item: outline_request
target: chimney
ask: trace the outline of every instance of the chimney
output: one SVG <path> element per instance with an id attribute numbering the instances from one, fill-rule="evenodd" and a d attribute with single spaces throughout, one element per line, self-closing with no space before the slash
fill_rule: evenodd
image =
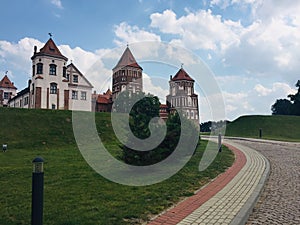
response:
<path id="1" fill-rule="evenodd" d="M 170 80 L 172 80 L 172 75 L 170 75 Z"/>
<path id="2" fill-rule="evenodd" d="M 34 54 L 36 54 L 37 50 L 37 46 L 34 46 Z"/>

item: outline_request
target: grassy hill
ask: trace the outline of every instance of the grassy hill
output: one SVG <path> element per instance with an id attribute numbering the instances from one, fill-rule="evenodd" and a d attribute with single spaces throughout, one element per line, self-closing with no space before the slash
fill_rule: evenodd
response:
<path id="1" fill-rule="evenodd" d="M 72 128 L 72 111 L 35 110 L 0 108 L 0 144 L 8 143 L 8 151 L 4 153 L 0 152 L 0 224 L 11 225 L 20 224 L 30 224 L 31 212 L 31 189 L 32 161 L 36 156 L 41 156 L 45 159 L 44 216 L 44 224 L 51 225 L 112 224 L 140 224 L 151 216 L 159 213 L 184 197 L 192 195 L 194 191 L 198 189 L 214 178 L 232 164 L 234 157 L 230 150 L 225 149 L 206 170 L 200 173 L 197 169 L 207 143 L 202 141 L 192 158 L 180 172 L 168 179 L 160 183 L 143 187 L 126 186 L 108 181 L 90 168 L 81 155 L 75 143 Z M 98 133 L 110 152 L 117 157 L 121 155 L 120 144 L 114 135 L 110 120 L 110 114 L 104 113 L 96 113 L 95 118 Z"/>
<path id="2" fill-rule="evenodd" d="M 226 136 L 235 136 L 244 137 L 259 138 L 259 129 L 262 128 L 262 138 L 267 139 L 279 140 L 288 141 L 300 141 L 300 116 L 242 116 L 227 125 L 226 132 Z"/>

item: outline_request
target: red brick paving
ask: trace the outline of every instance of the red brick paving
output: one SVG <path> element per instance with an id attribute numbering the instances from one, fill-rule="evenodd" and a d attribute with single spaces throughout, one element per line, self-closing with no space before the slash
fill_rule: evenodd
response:
<path id="1" fill-rule="evenodd" d="M 232 150 L 235 155 L 235 160 L 232 166 L 227 170 L 206 186 L 194 195 L 181 202 L 173 208 L 169 209 L 164 213 L 148 223 L 148 225 L 174 225 L 178 223 L 211 198 L 226 186 L 238 173 L 244 166 L 246 162 L 246 157 L 243 152 L 236 148 L 230 145 L 226 144 L 227 147 Z"/>

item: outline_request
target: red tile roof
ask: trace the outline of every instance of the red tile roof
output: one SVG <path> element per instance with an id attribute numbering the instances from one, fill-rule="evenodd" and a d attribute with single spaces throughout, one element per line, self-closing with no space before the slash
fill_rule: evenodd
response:
<path id="1" fill-rule="evenodd" d="M 141 69 L 143 68 L 139 66 L 134 57 L 132 53 L 128 47 L 127 47 L 124 52 L 116 66 L 115 65 L 114 69 L 127 66 L 133 67 Z"/>
<path id="2" fill-rule="evenodd" d="M 97 95 L 97 103 L 106 104 L 111 104 L 112 102 L 111 97 L 112 99 L 112 93 L 109 88 L 106 92 L 106 93 L 101 94 Z"/>
<path id="3" fill-rule="evenodd" d="M 52 39 L 51 37 L 40 50 L 40 52 L 35 52 L 32 58 L 36 56 L 44 56 L 42 55 L 52 56 L 65 59 L 67 62 L 68 58 L 63 55 L 62 54 Z"/>
<path id="4" fill-rule="evenodd" d="M 172 81 L 183 80 L 194 81 L 183 68 L 181 68 L 172 79 Z"/>
<path id="5" fill-rule="evenodd" d="M 0 88 L 8 88 L 17 89 L 7 76 L 8 75 L 5 75 L 0 82 Z"/>
<path id="6" fill-rule="evenodd" d="M 97 103 L 105 104 L 109 104 L 110 102 L 111 101 L 102 95 L 99 95 L 97 99 Z"/>

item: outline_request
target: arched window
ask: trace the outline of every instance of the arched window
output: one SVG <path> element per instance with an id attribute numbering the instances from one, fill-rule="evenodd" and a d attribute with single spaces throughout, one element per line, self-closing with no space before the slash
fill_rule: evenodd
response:
<path id="1" fill-rule="evenodd" d="M 57 84 L 55 83 L 50 83 L 50 94 L 57 94 Z"/>
<path id="2" fill-rule="evenodd" d="M 54 64 L 50 64 L 49 67 L 49 75 L 56 75 L 56 67 L 58 67 Z"/>
<path id="3" fill-rule="evenodd" d="M 43 64 L 41 63 L 37 63 L 37 74 L 43 74 Z"/>
<path id="4" fill-rule="evenodd" d="M 189 110 L 187 110 L 186 112 L 186 116 L 189 120 L 190 117 Z"/>

